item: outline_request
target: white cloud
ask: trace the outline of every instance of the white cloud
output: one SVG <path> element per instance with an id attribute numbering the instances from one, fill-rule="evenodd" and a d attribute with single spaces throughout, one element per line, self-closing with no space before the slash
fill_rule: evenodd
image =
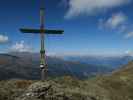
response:
<path id="1" fill-rule="evenodd" d="M 0 33 L 0 43 L 7 43 L 9 39 L 8 36 L 2 35 Z"/>
<path id="2" fill-rule="evenodd" d="M 119 33 L 120 33 L 124 34 L 124 38 L 126 39 L 133 38 L 133 29 L 132 31 L 133 25 L 128 22 L 129 20 L 128 21 L 128 16 L 127 16 L 122 13 L 115 13 L 117 14 L 113 14 L 112 16 L 107 19 L 100 19 L 98 25 L 99 23 L 99 29 L 107 29 L 105 28 L 109 29 L 113 30 L 112 29 L 118 32 Z"/>
<path id="3" fill-rule="evenodd" d="M 97 12 L 97 11 L 108 10 L 106 9 L 117 7 L 123 5 L 128 4 L 130 0 L 68 0 L 68 4 L 69 8 L 65 16 L 65 18 L 69 18 L 80 15 L 81 14 L 85 14 L 90 15 Z"/>
<path id="4" fill-rule="evenodd" d="M 126 27 L 124 27 L 126 23 L 128 18 L 127 19 L 127 15 L 126 17 L 123 13 L 117 13 L 115 14 L 114 14 L 109 18 L 106 20 L 102 20 L 98 21 L 100 22 L 99 26 L 100 24 L 100 27 L 104 27 L 113 29 L 117 29 L 118 28 L 124 30 L 122 29 Z"/>
<path id="5" fill-rule="evenodd" d="M 107 27 L 114 28 L 116 28 L 120 26 L 121 25 L 125 24 L 125 23 L 127 19 L 127 18 L 124 14 L 120 13 L 112 15 L 112 17 L 108 19 L 106 23 Z"/>
<path id="6" fill-rule="evenodd" d="M 129 56 L 133 56 L 133 51 L 129 50 L 128 50 L 124 53 Z"/>
<path id="7" fill-rule="evenodd" d="M 125 35 L 126 40 L 127 39 L 133 37 L 133 31 L 131 31 L 129 32 Z"/>
<path id="8" fill-rule="evenodd" d="M 11 46 L 11 51 L 14 52 L 32 52 L 32 48 L 26 44 L 25 43 L 24 41 L 19 41 L 21 42 L 16 42 L 15 44 Z"/>

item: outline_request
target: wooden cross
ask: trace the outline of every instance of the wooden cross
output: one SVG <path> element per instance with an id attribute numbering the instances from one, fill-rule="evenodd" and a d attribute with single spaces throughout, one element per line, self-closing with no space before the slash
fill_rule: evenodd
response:
<path id="1" fill-rule="evenodd" d="M 20 31 L 23 33 L 27 33 L 40 34 L 41 42 L 40 58 L 40 62 L 41 74 L 41 79 L 44 80 L 46 79 L 47 75 L 48 67 L 46 61 L 45 49 L 44 46 L 45 34 L 63 34 L 64 31 L 62 30 L 53 30 L 45 29 L 44 26 L 44 7 L 41 7 L 40 10 L 40 29 L 25 28 L 21 28 Z"/>

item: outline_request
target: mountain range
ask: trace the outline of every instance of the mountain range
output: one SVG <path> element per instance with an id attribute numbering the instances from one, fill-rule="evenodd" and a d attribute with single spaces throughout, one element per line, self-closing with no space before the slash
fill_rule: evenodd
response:
<path id="1" fill-rule="evenodd" d="M 121 66 L 124 65 L 131 60 L 132 60 L 132 57 L 130 56 L 116 57 L 95 57 L 97 56 L 90 57 L 92 56 L 84 57 L 80 57 L 76 56 L 74 57 L 66 56 L 62 57 L 52 56 L 48 56 L 46 57 L 47 61 L 49 70 L 48 72 L 48 76 L 53 77 L 64 76 L 69 75 L 78 78 L 82 79 L 94 76 L 101 74 L 106 74 L 110 73 L 114 70 L 118 69 L 120 65 Z M 0 80 L 6 79 L 10 79 L 14 78 L 18 79 L 40 79 L 40 70 L 39 65 L 40 61 L 40 57 L 38 53 L 17 53 L 11 52 L 13 53 L 4 54 L 0 54 Z"/>
<path id="2" fill-rule="evenodd" d="M 122 67 L 124 65 L 128 64 L 128 62 L 133 60 L 133 56 L 131 56 L 126 54 L 124 55 L 110 56 L 88 56 L 90 55 L 86 56 L 62 56 L 62 60 L 63 59 L 67 61 L 76 61 L 82 63 L 90 64 L 95 65 L 102 65 L 108 67 L 110 67 L 116 69 Z"/>
<path id="3" fill-rule="evenodd" d="M 38 53 L 10 53 L 8 54 L 0 54 L 0 78 L 1 80 L 4 79 L 18 78 L 27 79 L 40 79 L 40 70 L 39 65 L 40 61 L 40 57 Z M 47 61 L 49 70 L 48 72 L 48 76 L 52 77 L 56 77 L 61 76 L 68 75 L 79 78 L 85 78 L 96 75 L 97 74 L 101 74 L 109 72 L 110 72 L 114 69 L 105 66 L 92 64 L 82 63 L 78 61 L 67 61 L 59 57 L 49 56 L 46 57 Z"/>

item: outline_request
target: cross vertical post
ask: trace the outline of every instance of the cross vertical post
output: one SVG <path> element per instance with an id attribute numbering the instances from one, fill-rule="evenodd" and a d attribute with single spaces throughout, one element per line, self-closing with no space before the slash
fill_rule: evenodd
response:
<path id="1" fill-rule="evenodd" d="M 40 11 L 40 26 L 41 34 L 39 35 L 41 35 L 40 39 L 41 37 L 41 46 L 40 55 L 41 59 L 40 57 L 41 60 L 40 61 L 41 75 L 42 80 L 45 80 L 46 78 L 46 74 L 48 69 L 47 68 L 46 60 L 45 56 L 46 58 L 45 54 L 44 41 L 45 37 L 45 33 L 44 30 L 45 32 L 44 27 L 44 8 L 41 8 Z"/>
<path id="2" fill-rule="evenodd" d="M 40 57 L 40 62 L 41 74 L 41 78 L 42 80 L 46 80 L 47 76 L 48 68 L 48 66 L 46 62 L 45 48 L 44 45 L 45 35 L 48 34 L 63 34 L 64 31 L 62 30 L 53 30 L 45 29 L 44 26 L 44 7 L 41 7 L 40 10 L 40 29 L 36 29 L 26 28 L 22 28 L 19 30 L 23 33 L 27 33 L 40 34 L 40 37 L 41 41 L 39 42 L 41 42 Z"/>

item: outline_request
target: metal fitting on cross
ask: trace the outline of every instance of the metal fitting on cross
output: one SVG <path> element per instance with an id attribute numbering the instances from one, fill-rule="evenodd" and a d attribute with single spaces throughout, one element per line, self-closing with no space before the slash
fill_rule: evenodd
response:
<path id="1" fill-rule="evenodd" d="M 45 54 L 45 50 L 40 50 L 41 55 L 42 54 Z"/>
<path id="2" fill-rule="evenodd" d="M 43 69 L 48 70 L 47 65 L 41 64 L 40 63 L 40 68 Z"/>

